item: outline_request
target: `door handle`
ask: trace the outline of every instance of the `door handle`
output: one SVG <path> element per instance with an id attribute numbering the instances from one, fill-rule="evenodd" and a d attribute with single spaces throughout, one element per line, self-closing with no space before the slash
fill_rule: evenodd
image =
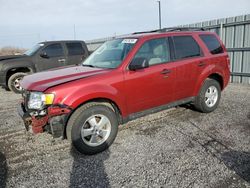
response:
<path id="1" fill-rule="evenodd" d="M 205 62 L 201 62 L 197 65 L 200 67 L 205 66 L 207 64 Z"/>
<path id="2" fill-rule="evenodd" d="M 65 59 L 58 59 L 58 62 L 65 62 Z"/>
<path id="3" fill-rule="evenodd" d="M 171 70 L 167 69 L 163 69 L 161 73 L 161 74 L 165 74 L 163 75 L 171 73 Z"/>

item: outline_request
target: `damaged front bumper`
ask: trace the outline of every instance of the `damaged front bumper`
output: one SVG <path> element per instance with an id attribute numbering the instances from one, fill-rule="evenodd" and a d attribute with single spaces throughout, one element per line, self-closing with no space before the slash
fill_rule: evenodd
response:
<path id="1" fill-rule="evenodd" d="M 21 103 L 18 107 L 18 114 L 20 115 L 24 122 L 25 128 L 27 131 L 30 131 L 35 134 L 40 133 L 46 131 L 50 133 L 55 137 L 60 137 L 64 138 L 65 137 L 64 132 L 66 124 L 66 122 L 72 110 L 68 107 L 67 106 L 53 105 L 48 107 L 48 108 L 41 110 L 40 111 L 36 110 L 29 111 L 25 109 L 24 103 Z"/>

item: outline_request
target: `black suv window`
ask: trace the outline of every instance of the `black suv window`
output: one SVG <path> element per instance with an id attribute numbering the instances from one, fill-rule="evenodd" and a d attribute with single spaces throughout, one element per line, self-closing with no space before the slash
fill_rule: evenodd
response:
<path id="1" fill-rule="evenodd" d="M 67 48 L 68 52 L 68 55 L 84 55 L 85 53 L 85 52 L 81 44 L 82 43 L 66 43 Z"/>
<path id="2" fill-rule="evenodd" d="M 57 43 L 58 44 L 51 44 L 44 48 L 43 51 L 44 52 L 50 57 L 54 57 L 63 56 L 64 54 L 63 49 L 61 44 Z"/>
<path id="3" fill-rule="evenodd" d="M 160 39 L 155 39 L 147 41 L 143 44 L 136 54 L 134 58 L 142 57 L 147 59 L 149 63 L 149 65 L 153 65 L 162 63 L 171 61 L 170 60 L 170 55 L 169 44 L 167 38 L 158 38 Z"/>
<path id="4" fill-rule="evenodd" d="M 220 43 L 217 38 L 213 35 L 203 34 L 204 35 L 200 35 L 200 37 L 203 41 L 209 50 L 211 54 L 219 54 L 224 52 L 222 47 Z"/>
<path id="5" fill-rule="evenodd" d="M 192 36 L 174 36 L 173 38 L 175 50 L 175 55 L 176 59 L 182 59 L 186 58 L 193 57 L 201 56 L 201 51 L 199 46 L 195 40 L 194 40 Z"/>

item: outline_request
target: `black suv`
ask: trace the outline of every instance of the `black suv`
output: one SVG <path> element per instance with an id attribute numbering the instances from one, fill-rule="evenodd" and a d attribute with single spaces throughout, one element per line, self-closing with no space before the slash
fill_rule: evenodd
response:
<path id="1" fill-rule="evenodd" d="M 53 69 L 58 67 L 62 67 L 79 64 L 81 62 L 89 55 L 89 52 L 86 45 L 84 41 L 78 41 L 74 40 L 72 41 L 48 41 L 39 43 L 29 50 L 22 55 L 2 56 L 0 58 L 0 85 L 7 89 L 9 89 L 16 93 L 21 93 L 22 89 L 19 83 L 20 81 L 25 75 L 50 69 Z"/>

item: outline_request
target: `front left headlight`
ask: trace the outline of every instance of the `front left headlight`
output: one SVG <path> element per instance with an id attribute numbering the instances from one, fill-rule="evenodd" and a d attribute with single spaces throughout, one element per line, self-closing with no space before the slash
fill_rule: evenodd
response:
<path id="1" fill-rule="evenodd" d="M 54 94 L 45 94 L 41 92 L 31 92 L 29 96 L 28 104 L 28 108 L 31 109 L 37 109 L 35 110 L 43 109 L 46 105 L 50 105 L 53 104 L 54 96 Z"/>

